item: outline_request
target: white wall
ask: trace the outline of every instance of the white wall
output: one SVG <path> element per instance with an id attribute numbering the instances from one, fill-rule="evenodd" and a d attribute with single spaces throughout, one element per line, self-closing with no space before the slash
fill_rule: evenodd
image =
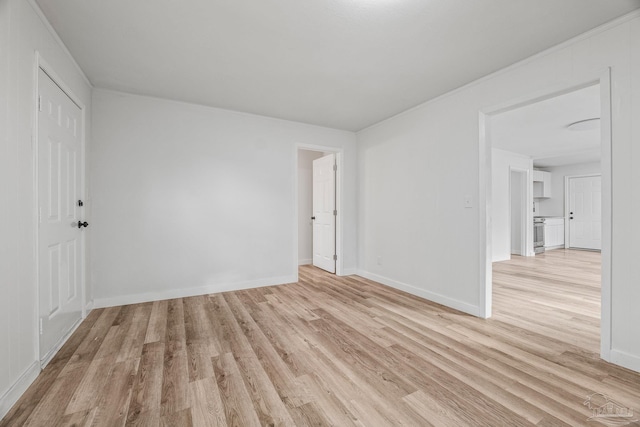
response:
<path id="1" fill-rule="evenodd" d="M 510 188 L 511 168 L 528 171 L 529 177 L 532 177 L 533 163 L 531 158 L 520 154 L 494 148 L 492 152 L 492 255 L 493 262 L 511 259 L 511 223 Z M 530 256 L 533 249 L 532 243 L 533 223 L 532 214 L 527 214 L 527 228 L 526 233 L 529 237 L 530 246 L 527 250 Z M 529 212 L 531 212 L 531 201 L 528 199 Z M 532 187 L 529 183 L 529 194 L 532 194 Z"/>
<path id="2" fill-rule="evenodd" d="M 640 210 L 640 151 L 634 149 L 640 142 L 640 122 L 637 117 L 640 106 L 640 19 L 636 12 L 604 30 L 596 31 L 385 121 L 358 133 L 359 190 L 359 268 L 363 274 L 466 311 L 478 314 L 483 312 L 484 297 L 485 239 L 481 221 L 485 207 L 477 204 L 484 182 L 480 182 L 480 161 L 486 154 L 480 152 L 479 111 L 555 92 L 579 82 L 595 81 L 609 66 L 612 70 L 613 183 L 612 288 L 612 342 L 610 356 L 613 361 L 640 370 L 640 341 L 636 326 L 640 324 L 640 313 L 630 301 L 640 301 L 640 287 L 636 284 L 640 273 L 640 244 L 640 228 L 636 225 Z M 462 200 L 469 194 L 475 203 L 472 209 L 465 208 Z M 383 257 L 382 266 L 375 263 L 378 255 Z"/>
<path id="3" fill-rule="evenodd" d="M 92 277 L 97 306 L 102 306 L 290 282 L 297 278 L 297 223 L 295 199 L 297 144 L 320 145 L 344 149 L 343 214 L 344 268 L 354 270 L 356 260 L 355 133 L 193 105 L 95 89 L 93 98 L 94 116 L 93 128 L 92 175 L 94 208 Z"/>
<path id="4" fill-rule="evenodd" d="M 32 147 L 35 90 L 34 86 L 35 54 L 36 49 L 81 101 L 89 107 L 91 89 L 72 61 L 40 19 L 30 2 L 23 0 L 2 0 L 0 4 L 0 270 L 0 387 L 0 419 L 35 377 L 39 370 L 37 345 L 38 339 L 36 326 L 37 310 L 35 247 L 36 230 L 35 225 L 34 155 Z"/>
<path id="5" fill-rule="evenodd" d="M 547 199 L 540 199 L 537 201 L 538 211 L 535 215 L 548 216 L 564 216 L 564 208 L 565 176 L 600 174 L 602 169 L 600 163 L 587 163 L 570 165 L 547 168 L 540 168 L 551 173 L 551 198 Z"/>
<path id="6" fill-rule="evenodd" d="M 311 219 L 312 213 L 313 202 L 312 198 L 313 194 L 313 160 L 320 158 L 324 155 L 322 152 L 306 150 L 299 150 L 298 155 L 298 262 L 300 265 L 311 264 L 313 255 L 312 250 L 313 238 L 313 223 Z"/>

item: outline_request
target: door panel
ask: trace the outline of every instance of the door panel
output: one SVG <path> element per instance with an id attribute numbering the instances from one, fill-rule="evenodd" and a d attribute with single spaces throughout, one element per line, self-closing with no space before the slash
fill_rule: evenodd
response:
<path id="1" fill-rule="evenodd" d="M 581 177 L 569 179 L 569 203 L 570 217 L 568 225 L 569 227 L 569 246 L 573 248 L 592 249 L 597 250 L 601 249 L 602 230 L 601 221 L 601 176 L 595 176 L 593 177 Z"/>
<path id="2" fill-rule="evenodd" d="M 313 215 L 315 219 L 313 223 L 313 265 L 335 274 L 336 268 L 336 263 L 334 259 L 335 252 L 335 229 L 336 225 L 335 206 L 335 189 L 336 183 L 334 166 L 335 164 L 335 155 L 332 154 L 313 161 Z"/>
<path id="3" fill-rule="evenodd" d="M 81 151 L 81 110 L 43 71 L 39 69 L 38 154 L 38 171 L 39 223 L 38 237 L 39 249 L 39 299 L 41 327 L 40 342 L 40 359 L 45 360 L 60 341 L 81 318 L 82 312 L 81 292 L 79 292 L 83 249 L 80 230 L 77 225 L 79 218 L 78 206 L 81 171 L 80 155 Z"/>

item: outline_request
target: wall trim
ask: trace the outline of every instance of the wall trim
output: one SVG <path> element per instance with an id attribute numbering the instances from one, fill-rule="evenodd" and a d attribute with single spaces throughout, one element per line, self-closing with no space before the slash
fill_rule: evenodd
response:
<path id="1" fill-rule="evenodd" d="M 35 360 L 21 375 L 1 397 L 0 395 L 0 420 L 7 414 L 38 376 L 40 372 L 40 364 L 38 360 Z"/>
<path id="2" fill-rule="evenodd" d="M 346 276 L 357 275 L 358 273 L 358 269 L 354 268 L 343 268 L 342 273 L 338 276 Z"/>
<path id="3" fill-rule="evenodd" d="M 94 298 L 94 308 L 102 308 L 141 303 L 203 295 L 242 290 L 293 283 L 297 282 L 297 277 L 292 275 L 288 276 L 284 276 L 231 283 L 218 283 L 204 286 L 181 289 L 171 289 L 153 292 L 125 295 L 115 297 L 99 298 Z"/>
<path id="4" fill-rule="evenodd" d="M 358 270 L 357 275 L 365 278 L 393 288 L 398 289 L 411 294 L 448 307 L 474 316 L 479 317 L 480 313 L 480 307 L 468 303 L 444 296 L 440 294 L 425 290 L 402 282 L 362 270 Z"/>
<path id="5" fill-rule="evenodd" d="M 640 357 L 619 350 L 611 349 L 609 354 L 611 363 L 630 369 L 637 372 L 640 372 Z"/>
<path id="6" fill-rule="evenodd" d="M 562 50 L 580 42 L 602 33 L 640 17 L 640 9 L 635 10 L 576 36 L 540 52 L 472 81 L 436 97 L 425 101 L 413 107 L 403 111 L 357 131 L 356 134 L 369 130 L 381 125 L 386 122 L 412 112 L 419 109 L 452 96 L 460 92 L 471 88 L 501 75 L 512 71 L 520 67 L 528 64 L 538 59 Z"/>
<path id="7" fill-rule="evenodd" d="M 312 259 L 300 259 L 299 258 L 298 263 L 299 266 L 304 265 L 308 265 L 312 264 Z"/>

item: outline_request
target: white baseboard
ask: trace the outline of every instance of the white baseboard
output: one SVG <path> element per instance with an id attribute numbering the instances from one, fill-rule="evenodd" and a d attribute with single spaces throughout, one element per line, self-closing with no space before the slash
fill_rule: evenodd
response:
<path id="1" fill-rule="evenodd" d="M 347 276 L 354 275 L 358 274 L 358 270 L 355 268 L 347 268 L 349 269 L 343 268 L 341 275 L 342 276 Z"/>
<path id="2" fill-rule="evenodd" d="M 76 330 L 80 325 L 85 318 L 80 318 L 82 319 L 78 319 L 68 331 L 56 344 L 47 354 L 40 362 L 41 369 L 44 369 L 46 366 L 52 359 L 66 342 L 68 339 Z"/>
<path id="3" fill-rule="evenodd" d="M 85 305 L 85 317 L 93 310 L 94 306 L 94 302 L 93 300 L 89 302 Z"/>
<path id="4" fill-rule="evenodd" d="M 40 372 L 40 363 L 36 359 L 22 374 L 5 393 L 0 396 L 0 419 L 2 419 L 10 410 L 13 406 L 38 376 Z"/>
<path id="5" fill-rule="evenodd" d="M 133 304 L 185 297 L 204 295 L 223 292 L 233 291 L 292 283 L 297 281 L 296 276 L 285 276 L 233 283 L 220 284 L 210 285 L 199 287 L 166 290 L 137 294 L 126 295 L 104 298 L 94 298 L 94 304 L 95 308 L 101 308 Z"/>
<path id="6" fill-rule="evenodd" d="M 635 371 L 640 373 L 640 356 L 634 355 L 628 353 L 613 349 L 611 349 L 609 354 L 610 358 L 610 362 Z"/>
<path id="7" fill-rule="evenodd" d="M 480 317 L 480 307 L 476 306 L 426 290 L 379 275 L 362 270 L 358 270 L 357 274 L 363 277 L 406 292 L 426 299 L 439 304 L 452 308 L 477 317 Z"/>
<path id="8" fill-rule="evenodd" d="M 312 264 L 312 259 L 299 259 L 298 261 L 298 265 L 307 265 Z"/>
<path id="9" fill-rule="evenodd" d="M 564 249 L 565 247 L 565 245 L 563 244 L 561 245 L 549 246 L 545 246 L 545 251 L 549 250 L 560 249 Z"/>

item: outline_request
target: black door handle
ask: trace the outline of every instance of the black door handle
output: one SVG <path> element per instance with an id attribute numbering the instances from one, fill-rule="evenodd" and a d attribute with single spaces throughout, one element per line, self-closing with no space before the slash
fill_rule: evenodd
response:
<path id="1" fill-rule="evenodd" d="M 85 221 L 86 222 L 78 221 L 78 228 L 81 229 L 83 227 L 88 227 L 89 223 Z"/>
<path id="2" fill-rule="evenodd" d="M 316 218 L 317 217 L 313 216 L 312 215 L 311 220 L 315 220 Z"/>

